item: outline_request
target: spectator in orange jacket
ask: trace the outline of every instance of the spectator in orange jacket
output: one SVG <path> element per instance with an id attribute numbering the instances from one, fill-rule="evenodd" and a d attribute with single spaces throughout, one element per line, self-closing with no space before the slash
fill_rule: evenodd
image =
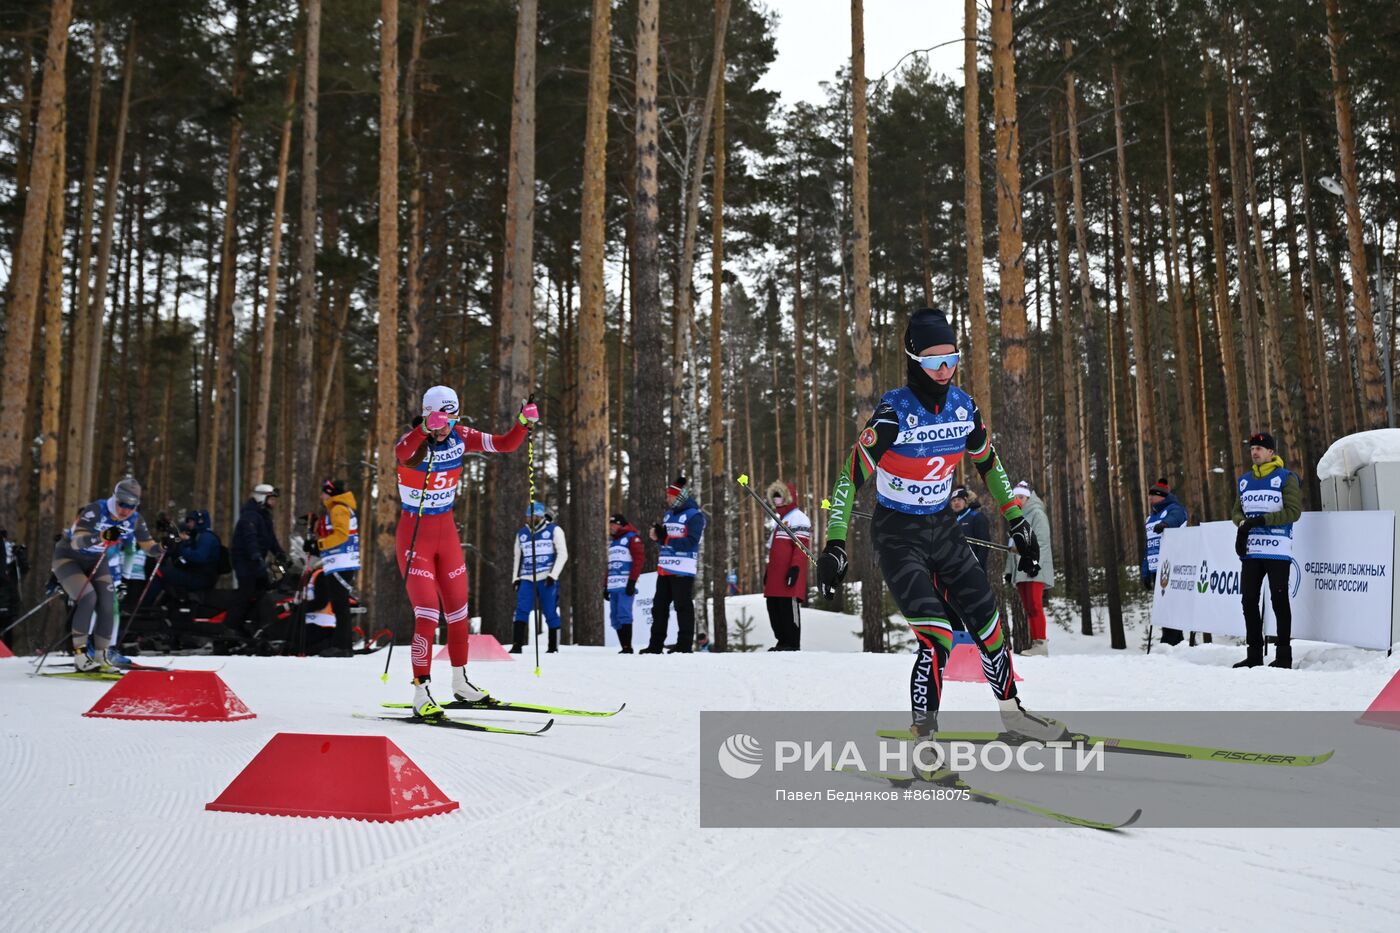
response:
<path id="1" fill-rule="evenodd" d="M 770 651 L 800 651 L 800 605 L 806 600 L 808 560 L 802 549 L 811 550 L 811 520 L 797 506 L 795 499 L 796 489 L 793 483 L 773 482 L 765 492 L 788 530 L 775 524 L 769 540 L 769 554 L 763 590 L 776 643 Z M 801 548 L 793 540 L 794 534 Z"/>

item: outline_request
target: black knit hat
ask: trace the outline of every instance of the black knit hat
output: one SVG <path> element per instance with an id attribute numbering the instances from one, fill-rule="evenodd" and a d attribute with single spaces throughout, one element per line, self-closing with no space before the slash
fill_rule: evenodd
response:
<path id="1" fill-rule="evenodd" d="M 949 323 L 943 311 L 936 308 L 925 308 L 916 311 L 911 315 L 907 324 L 904 341 L 907 352 L 911 354 L 917 354 L 922 350 L 932 346 L 957 344 L 957 333 Z"/>
<path id="2" fill-rule="evenodd" d="M 629 524 L 624 514 L 620 513 L 613 513 L 610 517 L 610 523 L 624 526 Z"/>
<path id="3" fill-rule="evenodd" d="M 1250 446 L 1260 446 L 1272 450 L 1277 449 L 1273 435 L 1267 432 L 1258 432 L 1251 435 L 1245 443 Z"/>
<path id="4" fill-rule="evenodd" d="M 344 482 L 333 479 L 328 479 L 321 485 L 322 492 L 332 497 L 342 495 L 346 490 Z"/>
<path id="5" fill-rule="evenodd" d="M 1153 495 L 1165 497 L 1171 495 L 1171 490 L 1167 481 L 1165 478 L 1159 478 L 1149 489 L 1149 496 Z"/>

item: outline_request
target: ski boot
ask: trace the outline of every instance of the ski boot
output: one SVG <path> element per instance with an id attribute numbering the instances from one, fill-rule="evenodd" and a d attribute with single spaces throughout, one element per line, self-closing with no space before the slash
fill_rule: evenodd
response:
<path id="1" fill-rule="evenodd" d="M 632 624 L 624 624 L 617 629 L 617 632 L 621 646 L 619 654 L 633 654 L 632 639 Z"/>
<path id="2" fill-rule="evenodd" d="M 452 686 L 453 694 L 456 701 L 469 704 L 474 707 L 489 708 L 499 704 L 485 691 L 472 684 L 466 677 L 466 666 L 453 667 Z"/>
<path id="3" fill-rule="evenodd" d="M 546 653 L 558 653 L 559 649 L 559 629 L 554 628 L 550 628 L 548 635 L 548 643 Z"/>
<path id="4" fill-rule="evenodd" d="M 527 622 L 514 621 L 513 626 L 513 643 L 508 652 L 512 654 L 519 654 L 523 653 L 523 648 L 526 641 L 527 631 Z"/>
<path id="5" fill-rule="evenodd" d="M 413 679 L 415 691 L 412 709 L 415 717 L 424 719 L 444 716 L 444 710 L 434 699 L 428 689 L 429 677 Z"/>
<path id="6" fill-rule="evenodd" d="M 80 673 L 97 673 L 101 671 L 101 664 L 90 645 L 78 646 L 74 645 L 74 666 L 76 671 Z"/>
<path id="7" fill-rule="evenodd" d="M 1262 653 L 1256 653 L 1252 650 L 1247 653 L 1247 658 L 1232 665 L 1234 669 L 1259 667 L 1263 665 Z"/>
<path id="8" fill-rule="evenodd" d="M 1021 704 L 1018 697 L 1012 697 L 1008 699 L 998 700 L 1004 731 L 1018 737 L 1043 742 L 1057 741 L 1067 739 L 1070 733 L 1066 726 L 1057 720 L 1029 712 Z"/>
<path id="9" fill-rule="evenodd" d="M 937 717 L 934 713 L 926 722 L 916 722 L 911 725 L 910 730 L 912 736 L 911 755 L 911 771 L 913 779 L 920 782 L 954 787 L 961 779 L 959 774 L 947 767 L 947 753 L 943 746 L 935 741 L 937 726 Z M 936 755 L 932 750 L 915 753 L 914 749 L 922 745 L 934 745 L 938 750 Z M 931 762 L 937 763 L 932 770 L 922 766 Z"/>

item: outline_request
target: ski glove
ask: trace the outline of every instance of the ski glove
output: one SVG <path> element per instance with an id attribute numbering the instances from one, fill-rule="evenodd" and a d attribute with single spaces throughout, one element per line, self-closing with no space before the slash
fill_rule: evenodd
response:
<path id="1" fill-rule="evenodd" d="M 660 523 L 655 523 L 651 529 L 651 539 L 659 543 L 664 543 L 667 538 L 665 527 Z"/>
<path id="2" fill-rule="evenodd" d="M 636 596 L 636 585 L 635 581 L 629 581 L 626 585 L 624 592 L 628 596 Z"/>
<path id="3" fill-rule="evenodd" d="M 817 563 L 818 591 L 821 596 L 828 599 L 834 598 L 837 592 L 837 588 L 846 575 L 848 564 L 848 560 L 843 541 L 832 540 L 827 543 Z"/>
<path id="4" fill-rule="evenodd" d="M 103 529 L 100 536 L 105 545 L 109 547 L 116 544 L 121 540 L 122 534 L 122 530 L 118 527 L 114 525 Z"/>
<path id="5" fill-rule="evenodd" d="M 551 576 L 547 576 L 543 582 L 544 586 L 549 587 L 555 586 L 556 582 L 555 578 Z"/>
<path id="6" fill-rule="evenodd" d="M 1017 552 L 1020 556 L 1016 568 L 1022 573 L 1032 576 L 1038 575 L 1041 569 L 1039 562 L 1040 548 L 1033 530 L 1023 515 L 1010 525 L 1010 533 Z"/>
<path id="7" fill-rule="evenodd" d="M 1248 546 L 1248 539 L 1251 532 L 1254 528 L 1262 527 L 1265 523 L 1262 516 L 1256 516 L 1244 519 L 1239 526 L 1235 544 L 1235 550 L 1238 557 L 1242 560 L 1246 559 Z"/>
<path id="8" fill-rule="evenodd" d="M 518 578 L 513 581 L 513 586 L 516 591 L 518 591 L 522 582 L 522 578 Z"/>
<path id="9" fill-rule="evenodd" d="M 519 423 L 529 428 L 539 421 L 540 417 L 539 412 L 532 395 L 521 407 L 520 411 L 517 416 Z"/>
<path id="10" fill-rule="evenodd" d="M 786 586 L 790 588 L 795 586 L 799 575 L 799 568 L 795 567 L 790 567 L 786 576 Z"/>
<path id="11" fill-rule="evenodd" d="M 455 419 L 451 418 L 446 412 L 431 412 L 426 415 L 424 426 L 426 430 L 430 432 L 453 426 L 455 423 Z"/>
<path id="12" fill-rule="evenodd" d="M 1166 522 L 1158 522 L 1153 528 L 1153 532 L 1156 534 L 1162 534 L 1167 527 Z"/>

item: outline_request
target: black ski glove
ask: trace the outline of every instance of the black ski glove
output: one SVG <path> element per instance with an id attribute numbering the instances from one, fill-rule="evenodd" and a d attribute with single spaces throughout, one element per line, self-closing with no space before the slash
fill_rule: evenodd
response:
<path id="1" fill-rule="evenodd" d="M 109 544 L 120 541 L 123 533 L 121 528 L 113 524 L 102 530 L 100 535 L 101 540 Z"/>
<path id="2" fill-rule="evenodd" d="M 1262 527 L 1265 523 L 1262 515 L 1246 518 L 1238 527 L 1235 548 L 1238 557 L 1242 560 L 1246 559 L 1249 535 L 1254 528 Z"/>
<path id="3" fill-rule="evenodd" d="M 544 586 L 549 587 L 555 586 L 556 582 L 555 578 L 551 576 L 547 576 L 543 582 Z"/>
<path id="4" fill-rule="evenodd" d="M 1021 572 L 1030 576 L 1038 575 L 1040 571 L 1039 559 L 1040 548 L 1034 532 L 1026 518 L 1022 516 L 1010 525 L 1010 533 L 1019 557 L 1017 569 Z"/>
<path id="5" fill-rule="evenodd" d="M 604 601 L 610 603 L 611 591 L 605 588 L 604 593 Z"/>
<path id="6" fill-rule="evenodd" d="M 846 575 L 848 564 L 848 560 L 843 541 L 834 540 L 827 543 L 817 563 L 818 589 L 819 594 L 828 599 L 834 598 L 839 585 Z"/>
<path id="7" fill-rule="evenodd" d="M 655 523 L 651 529 L 651 535 L 653 540 L 659 543 L 664 543 L 667 538 L 665 527 L 660 523 Z"/>
<path id="8" fill-rule="evenodd" d="M 799 575 L 799 567 L 790 567 L 786 576 L 786 586 L 790 588 L 795 586 Z"/>
<path id="9" fill-rule="evenodd" d="M 1159 534 L 1163 533 L 1167 526 L 1165 522 L 1159 522 L 1153 527 L 1153 531 L 1155 534 Z"/>
<path id="10" fill-rule="evenodd" d="M 629 580 L 624 591 L 627 596 L 636 596 L 636 582 Z"/>
<path id="11" fill-rule="evenodd" d="M 516 591 L 518 591 L 522 583 L 522 579 L 518 578 L 513 581 L 513 586 Z"/>

